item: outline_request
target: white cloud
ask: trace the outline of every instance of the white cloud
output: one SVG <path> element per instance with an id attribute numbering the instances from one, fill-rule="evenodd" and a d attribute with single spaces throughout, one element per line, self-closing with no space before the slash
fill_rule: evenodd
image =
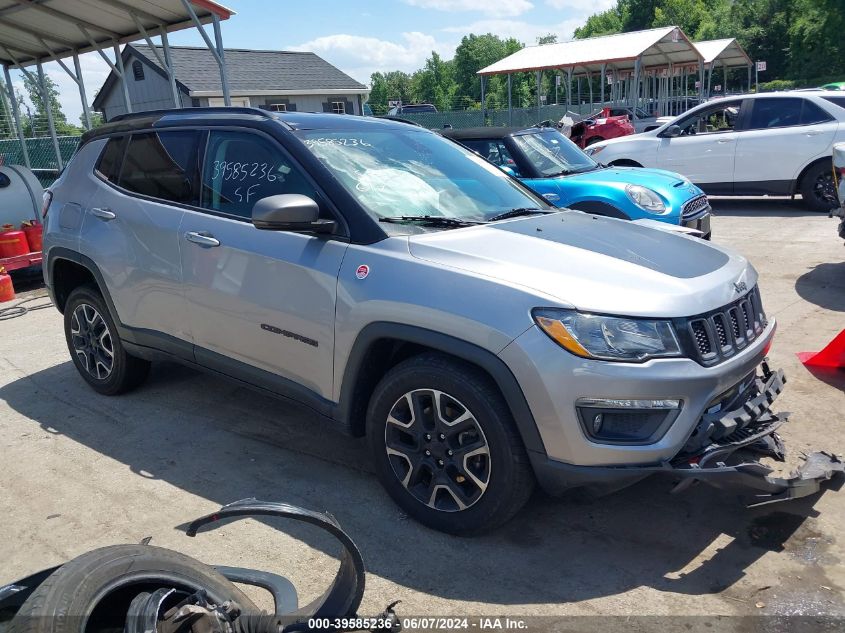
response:
<path id="1" fill-rule="evenodd" d="M 520 15 L 532 9 L 534 5 L 528 0 L 404 0 L 406 4 L 426 9 L 432 9 L 450 12 L 475 12 L 494 17 L 510 17 Z"/>
<path id="2" fill-rule="evenodd" d="M 371 74 L 376 71 L 399 70 L 411 72 L 420 68 L 433 50 L 449 58 L 454 54 L 454 44 L 437 41 L 433 36 L 419 32 L 407 32 L 401 34 L 401 41 L 382 40 L 377 38 L 346 34 L 336 34 L 320 37 L 290 48 L 294 50 L 305 50 L 317 53 L 362 83 L 369 84 Z"/>
<path id="3" fill-rule="evenodd" d="M 473 33 L 477 34 L 492 33 L 503 38 L 513 37 L 529 46 L 535 45 L 538 37 L 551 33 L 557 35 L 560 43 L 571 39 L 575 29 L 583 24 L 583 19 L 575 18 L 558 23 L 546 24 L 534 24 L 522 21 L 493 19 L 477 21 L 467 25 L 444 28 L 444 32 L 466 34 Z"/>
<path id="4" fill-rule="evenodd" d="M 577 10 L 579 15 L 587 15 L 602 12 L 616 5 L 619 0 L 593 0 L 586 8 L 584 0 L 546 0 L 545 4 L 555 9 L 568 9 Z"/>

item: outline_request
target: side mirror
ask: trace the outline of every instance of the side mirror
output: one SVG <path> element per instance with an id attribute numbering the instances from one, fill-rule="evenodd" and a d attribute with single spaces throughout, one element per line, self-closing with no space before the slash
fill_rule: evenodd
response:
<path id="1" fill-rule="evenodd" d="M 299 194 L 279 194 L 259 199 L 254 205 L 252 211 L 252 223 L 257 229 L 283 231 L 298 231 L 318 233 L 331 233 L 334 229 L 336 224 L 333 220 L 319 219 L 319 208 L 316 202 L 309 197 Z"/>
<path id="2" fill-rule="evenodd" d="M 663 137 L 672 138 L 679 137 L 681 134 L 681 130 L 680 126 L 676 125 L 670 125 L 662 134 Z"/>
<path id="3" fill-rule="evenodd" d="M 512 168 L 508 166 L 503 165 L 499 167 L 501 170 L 510 176 L 516 178 L 517 176 L 516 172 Z"/>

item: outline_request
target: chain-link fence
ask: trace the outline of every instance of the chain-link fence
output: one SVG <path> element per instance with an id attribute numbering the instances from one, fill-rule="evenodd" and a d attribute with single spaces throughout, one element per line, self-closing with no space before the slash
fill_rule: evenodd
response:
<path id="1" fill-rule="evenodd" d="M 409 120 L 429 129 L 439 129 L 449 126 L 456 129 L 487 126 L 506 127 L 506 126 L 527 127 L 547 120 L 558 121 L 568 112 L 585 115 L 595 112 L 605 106 L 597 104 L 560 104 L 536 107 L 504 109 L 494 109 L 488 108 L 484 113 L 479 109 L 429 113 L 404 113 L 397 115 L 403 119 Z"/>
<path id="2" fill-rule="evenodd" d="M 49 186 L 56 179 L 59 170 L 52 139 L 48 136 L 44 137 L 27 138 L 25 141 L 30 160 L 32 170 L 44 187 Z M 18 137 L 0 139 L 0 156 L 5 164 L 25 164 L 22 150 Z M 79 143 L 80 136 L 59 136 L 58 140 L 61 157 L 64 164 L 72 157 Z"/>

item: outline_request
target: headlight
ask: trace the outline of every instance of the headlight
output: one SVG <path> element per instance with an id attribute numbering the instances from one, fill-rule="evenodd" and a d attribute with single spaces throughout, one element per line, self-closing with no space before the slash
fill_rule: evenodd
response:
<path id="1" fill-rule="evenodd" d="M 651 213 L 661 214 L 666 212 L 666 207 L 661 198 L 652 190 L 639 185 L 628 184 L 625 189 L 626 193 L 631 201 L 640 208 Z"/>
<path id="2" fill-rule="evenodd" d="M 590 156 L 594 156 L 600 153 L 606 147 L 604 146 L 591 146 L 586 148 L 585 152 Z"/>
<path id="3" fill-rule="evenodd" d="M 642 362 L 650 358 L 665 357 L 677 357 L 682 355 L 673 327 L 669 321 L 596 315 L 561 309 L 534 309 L 534 320 L 545 333 L 563 348 L 580 357 L 614 361 Z"/>

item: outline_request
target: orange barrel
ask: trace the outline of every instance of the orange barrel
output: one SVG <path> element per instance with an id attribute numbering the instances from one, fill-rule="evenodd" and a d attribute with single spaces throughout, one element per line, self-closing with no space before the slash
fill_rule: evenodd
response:
<path id="1" fill-rule="evenodd" d="M 5 224 L 0 231 L 0 258 L 14 257 L 28 254 L 30 251 L 26 235 L 23 231 L 16 229 L 12 224 Z"/>
<path id="2" fill-rule="evenodd" d="M 10 301 L 15 298 L 15 294 L 12 281 L 11 276 L 5 272 L 5 268 L 0 267 L 0 303 Z"/>
<path id="3" fill-rule="evenodd" d="M 38 252 L 42 251 L 42 244 L 43 226 L 37 219 L 32 221 L 27 221 L 22 223 L 21 228 L 26 236 L 30 252 Z"/>

